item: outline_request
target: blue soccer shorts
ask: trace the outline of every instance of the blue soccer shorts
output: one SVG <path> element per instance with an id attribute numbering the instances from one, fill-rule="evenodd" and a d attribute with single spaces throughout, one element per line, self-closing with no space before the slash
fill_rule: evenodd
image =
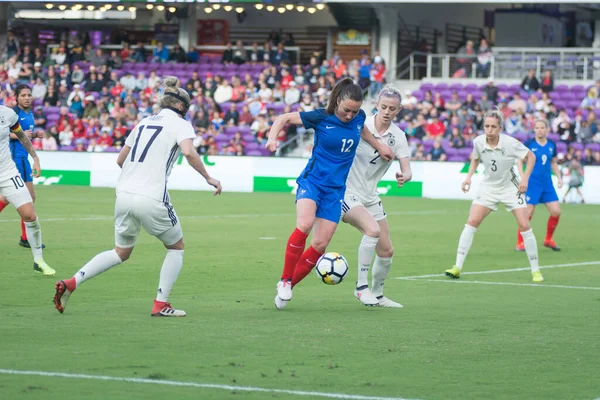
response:
<path id="1" fill-rule="evenodd" d="M 20 158 L 15 158 L 13 159 L 20 175 L 24 182 L 32 182 L 33 178 L 32 177 L 32 169 L 28 159 L 19 157 Z"/>
<path id="2" fill-rule="evenodd" d="M 541 203 L 542 204 L 553 202 L 559 200 L 557 193 L 552 184 L 548 185 L 540 185 L 530 184 L 527 189 L 526 196 L 527 204 L 536 205 Z"/>
<path id="3" fill-rule="evenodd" d="M 336 189 L 318 186 L 306 180 L 297 180 L 298 186 L 296 196 L 296 201 L 303 199 L 312 199 L 317 205 L 316 217 L 337 223 L 339 223 L 342 208 L 342 204 L 345 192 L 345 187 L 338 189 Z"/>

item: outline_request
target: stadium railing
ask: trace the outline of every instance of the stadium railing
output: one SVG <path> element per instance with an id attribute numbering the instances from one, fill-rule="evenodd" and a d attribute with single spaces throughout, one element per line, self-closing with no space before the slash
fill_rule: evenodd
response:
<path id="1" fill-rule="evenodd" d="M 490 63 L 489 72 L 480 77 L 486 78 L 517 79 L 522 79 L 530 69 L 534 69 L 537 76 L 541 76 L 546 69 L 552 71 L 554 79 L 575 80 L 593 80 L 600 79 L 600 49 L 584 48 L 534 48 L 492 47 L 493 56 Z M 398 63 L 396 70 L 397 79 L 406 79 L 413 80 L 417 77 L 423 77 L 423 74 L 417 71 L 425 69 L 425 77 L 429 79 L 433 78 L 450 79 L 454 77 L 467 78 L 477 78 L 477 57 L 457 54 L 438 54 L 413 52 Z M 425 62 L 420 61 L 425 57 Z"/>
<path id="2" fill-rule="evenodd" d="M 217 52 L 221 53 L 228 48 L 224 45 L 196 45 L 195 48 L 200 52 Z M 284 49 L 289 52 L 293 52 L 296 57 L 296 63 L 300 65 L 300 59 L 301 47 L 297 46 L 285 46 Z M 113 45 L 102 45 L 94 47 L 106 50 L 120 50 L 124 47 L 120 44 L 115 44 Z M 156 48 L 156 45 L 152 45 L 144 44 L 144 48 L 147 54 L 151 55 L 152 51 Z M 58 48 L 59 44 L 51 44 L 46 47 L 48 56 L 53 48 Z M 137 44 L 131 44 L 130 49 L 134 50 L 137 48 Z M 244 50 L 252 50 L 252 46 L 244 46 Z M 167 45 L 166 48 L 170 50 L 175 46 Z M 258 50 L 264 50 L 264 46 L 258 46 Z M 187 53 L 187 49 L 185 49 Z"/>

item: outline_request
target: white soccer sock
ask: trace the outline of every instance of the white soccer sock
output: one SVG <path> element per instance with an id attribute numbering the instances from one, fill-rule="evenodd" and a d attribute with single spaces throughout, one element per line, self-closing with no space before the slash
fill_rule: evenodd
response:
<path id="1" fill-rule="evenodd" d="M 473 241 L 474 234 L 476 233 L 477 229 L 467 224 L 466 223 L 464 229 L 461 235 L 459 241 L 456 260 L 456 265 L 461 272 L 462 270 L 463 264 L 469 251 Z"/>
<path id="2" fill-rule="evenodd" d="M 165 258 L 163 264 L 160 274 L 159 286 L 156 298 L 156 301 L 167 302 L 173 286 L 176 281 L 183 264 L 183 258 L 184 250 L 175 250 L 169 249 Z"/>
<path id="3" fill-rule="evenodd" d="M 374 296 L 378 297 L 383 295 L 384 282 L 388 275 L 392 264 L 392 258 L 384 258 L 376 256 L 373 266 L 372 275 L 372 286 L 371 290 Z"/>
<path id="4" fill-rule="evenodd" d="M 376 246 L 379 239 L 377 238 L 364 235 L 360 243 L 358 251 L 358 271 L 357 288 L 363 286 L 368 285 L 368 275 L 371 263 Z"/>
<path id="5" fill-rule="evenodd" d="M 96 276 L 121 263 L 123 263 L 116 251 L 114 250 L 115 249 L 103 252 L 97 255 L 80 269 L 74 276 L 75 279 L 78 286 L 85 281 Z"/>
<path id="6" fill-rule="evenodd" d="M 538 253 L 537 242 L 532 230 L 532 229 L 525 232 L 521 232 L 524 242 L 526 253 L 528 257 L 532 272 L 539 271 L 538 260 Z"/>
<path id="7" fill-rule="evenodd" d="M 33 254 L 34 261 L 41 260 L 43 259 L 42 244 L 42 236 L 40 223 L 38 218 L 36 216 L 36 220 L 31 222 L 24 222 L 25 225 L 27 237 L 30 244 L 31 250 Z"/>

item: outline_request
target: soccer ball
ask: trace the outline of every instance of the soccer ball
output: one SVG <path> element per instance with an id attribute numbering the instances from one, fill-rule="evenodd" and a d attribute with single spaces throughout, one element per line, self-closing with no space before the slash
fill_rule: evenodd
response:
<path id="1" fill-rule="evenodd" d="M 347 274 L 348 270 L 348 264 L 345 258 L 339 254 L 332 251 L 321 256 L 317 262 L 315 269 L 316 273 L 325 284 L 334 285 L 341 283 Z"/>

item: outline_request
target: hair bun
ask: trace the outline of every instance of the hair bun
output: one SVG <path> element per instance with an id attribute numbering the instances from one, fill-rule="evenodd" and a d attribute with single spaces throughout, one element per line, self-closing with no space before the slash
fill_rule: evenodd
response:
<path id="1" fill-rule="evenodd" d="M 169 76 L 164 79 L 164 85 L 167 87 L 171 87 L 175 88 L 179 86 L 179 82 L 180 83 L 178 78 L 174 76 Z"/>

